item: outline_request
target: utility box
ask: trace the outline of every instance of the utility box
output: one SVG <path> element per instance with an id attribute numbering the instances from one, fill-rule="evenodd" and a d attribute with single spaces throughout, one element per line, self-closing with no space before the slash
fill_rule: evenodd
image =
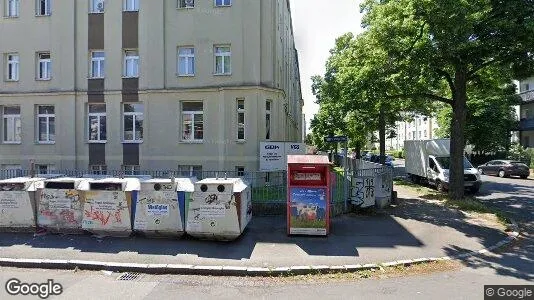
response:
<path id="1" fill-rule="evenodd" d="M 129 236 L 132 231 L 132 199 L 140 188 L 140 183 L 138 178 L 104 178 L 89 181 L 89 191 L 86 192 L 86 199 L 84 205 L 84 213 L 82 225 L 83 229 L 97 234 L 101 234 L 113 236 Z"/>
<path id="2" fill-rule="evenodd" d="M 82 226 L 84 205 L 85 201 L 85 194 L 89 189 L 89 183 L 87 179 L 79 178 L 59 178 L 53 179 L 45 180 L 39 194 L 37 218 L 37 222 L 38 226 L 46 229 L 50 232 L 72 234 L 80 234 L 84 232 Z"/>
<path id="3" fill-rule="evenodd" d="M 195 183 L 194 185 L 195 189 L 188 203 L 188 212 L 186 216 L 186 233 L 192 236 L 205 239 L 220 240 L 226 241 L 235 239 L 239 237 L 245 229 L 252 217 L 252 213 L 251 190 L 248 184 L 239 178 L 230 178 L 226 179 L 208 178 Z"/>
<path id="4" fill-rule="evenodd" d="M 20 177 L 4 180 L 0 180 L 0 231 L 11 232 L 31 232 L 36 230 L 36 200 L 38 197 L 38 191 L 37 189 L 44 179 L 43 178 Z"/>
<path id="5" fill-rule="evenodd" d="M 331 164 L 327 156 L 311 155 L 288 155 L 287 190 L 287 235 L 309 235 L 326 236 L 330 230 L 330 172 Z"/>
<path id="6" fill-rule="evenodd" d="M 153 179 L 140 181 L 140 190 L 134 202 L 134 222 L 133 227 L 135 231 L 143 233 L 148 236 L 152 236 L 156 237 L 161 236 L 179 237 L 184 234 L 185 214 L 185 199 L 190 196 L 194 189 L 194 183 L 197 179 L 181 178 L 174 179 Z"/>

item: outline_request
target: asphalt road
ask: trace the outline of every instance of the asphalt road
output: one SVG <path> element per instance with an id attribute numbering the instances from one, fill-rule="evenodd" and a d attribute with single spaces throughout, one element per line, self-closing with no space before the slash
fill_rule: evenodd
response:
<path id="1" fill-rule="evenodd" d="M 483 176 L 484 184 L 478 197 L 488 205 L 498 208 L 517 221 L 523 232 L 520 241 L 498 253 L 494 253 L 465 260 L 459 270 L 422 275 L 384 279 L 369 279 L 316 282 L 309 280 L 305 283 L 293 282 L 281 282 L 275 278 L 243 278 L 180 276 L 166 276 L 144 275 L 133 281 L 117 281 L 118 274 L 105 274 L 101 272 L 87 272 L 31 270 L 0 268 L 0 281 L 2 287 L 9 278 L 18 278 L 25 282 L 45 282 L 50 278 L 63 285 L 64 291 L 58 298 L 95 299 L 158 299 L 177 298 L 200 299 L 432 299 L 484 299 L 484 285 L 493 284 L 534 284 L 534 180 L 506 179 Z M 8 299 L 5 288 L 0 289 L 0 299 Z"/>

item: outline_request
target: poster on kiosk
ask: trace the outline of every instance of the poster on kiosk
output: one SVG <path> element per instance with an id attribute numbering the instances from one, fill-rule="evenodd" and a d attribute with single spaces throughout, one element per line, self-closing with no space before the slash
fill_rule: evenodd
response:
<path id="1" fill-rule="evenodd" d="M 287 231 L 288 235 L 308 235 L 325 236 L 329 233 L 330 227 L 330 163 L 327 156 L 307 155 L 288 155 L 288 190 L 287 201 Z"/>

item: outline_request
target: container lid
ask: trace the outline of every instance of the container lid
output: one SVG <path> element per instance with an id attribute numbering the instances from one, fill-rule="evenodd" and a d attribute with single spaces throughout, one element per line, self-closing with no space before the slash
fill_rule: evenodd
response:
<path id="1" fill-rule="evenodd" d="M 226 179 L 222 178 L 216 179 L 218 178 L 207 178 L 197 182 L 197 184 L 232 184 L 233 186 L 233 192 L 240 192 L 247 188 L 248 184 L 240 178 L 228 178 Z"/>
<path id="2" fill-rule="evenodd" d="M 43 187 L 43 182 L 46 178 L 38 177 L 18 177 L 16 178 L 7 179 L 3 180 L 0 180 L 0 183 L 8 183 L 6 184 L 13 183 L 21 183 L 25 184 L 25 191 L 36 191 L 37 188 L 41 188 L 42 185 Z"/>
<path id="3" fill-rule="evenodd" d="M 64 177 L 60 177 L 62 178 L 58 178 L 48 179 L 43 182 L 43 186 L 38 188 L 44 188 L 44 183 L 52 182 L 63 183 L 74 183 L 75 189 L 80 190 L 89 190 L 89 179 L 87 178 L 82 178 Z"/>
<path id="4" fill-rule="evenodd" d="M 288 155 L 287 158 L 287 163 L 290 164 L 314 164 L 331 165 L 331 163 L 326 155 Z"/>
<path id="5" fill-rule="evenodd" d="M 88 183 L 115 183 L 122 184 L 123 188 L 123 191 L 136 191 L 140 190 L 140 183 L 139 179 L 135 178 L 117 178 L 111 177 L 109 178 L 105 178 L 89 180 Z"/>

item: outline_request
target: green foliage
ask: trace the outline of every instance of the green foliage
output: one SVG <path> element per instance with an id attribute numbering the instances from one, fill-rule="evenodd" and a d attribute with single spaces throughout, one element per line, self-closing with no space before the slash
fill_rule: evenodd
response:
<path id="1" fill-rule="evenodd" d="M 534 148 L 530 148 L 526 149 L 519 144 L 515 143 L 510 147 L 510 148 L 508 156 L 509 159 L 523 162 L 532 168 L 534 168 Z"/>

